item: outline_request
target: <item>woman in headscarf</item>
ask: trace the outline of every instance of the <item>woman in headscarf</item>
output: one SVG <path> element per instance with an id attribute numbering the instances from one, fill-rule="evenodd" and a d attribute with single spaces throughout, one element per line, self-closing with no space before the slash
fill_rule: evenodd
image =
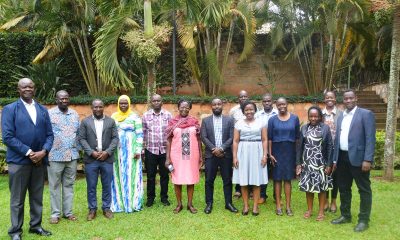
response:
<path id="1" fill-rule="evenodd" d="M 142 167 L 141 154 L 143 142 L 143 138 L 142 121 L 138 114 L 132 112 L 130 106 L 131 104 L 129 96 L 123 95 L 118 98 L 118 111 L 111 116 L 115 121 L 118 129 L 118 133 L 120 142 L 117 150 L 113 170 L 112 193 L 112 199 L 111 210 L 114 212 L 125 212 L 129 213 L 135 211 L 139 211 L 142 209 L 143 201 L 143 190 Z"/>
<path id="2" fill-rule="evenodd" d="M 199 138 L 200 128 L 198 120 L 191 116 L 189 116 L 189 112 L 192 106 L 190 101 L 186 100 L 180 100 L 178 103 L 178 107 L 179 115 L 172 119 L 170 121 L 166 131 L 167 140 L 166 161 L 166 166 L 171 172 L 171 177 L 174 187 L 177 200 L 177 206 L 173 211 L 174 213 L 178 213 L 183 209 L 182 200 L 182 185 L 187 185 L 187 189 L 188 201 L 187 208 L 192 214 L 197 213 L 197 209 L 193 207 L 192 198 L 193 200 L 194 184 L 199 182 L 200 175 L 199 170 L 201 166 L 201 143 Z"/>

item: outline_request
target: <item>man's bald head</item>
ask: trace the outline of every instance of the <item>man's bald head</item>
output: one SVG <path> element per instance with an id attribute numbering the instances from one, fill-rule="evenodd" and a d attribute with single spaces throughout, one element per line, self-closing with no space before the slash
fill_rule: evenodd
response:
<path id="1" fill-rule="evenodd" d="M 239 103 L 241 104 L 248 100 L 249 99 L 247 91 L 243 90 L 242 89 L 239 93 L 238 99 L 239 97 Z"/>
<path id="2" fill-rule="evenodd" d="M 27 103 L 31 103 L 34 95 L 35 90 L 35 86 L 33 81 L 31 79 L 27 78 L 23 78 L 18 81 L 18 92 L 22 100 L 26 102 Z"/>
<path id="3" fill-rule="evenodd" d="M 18 87 L 19 87 L 24 84 L 28 84 L 32 83 L 34 86 L 34 83 L 31 79 L 27 78 L 21 78 L 18 82 Z"/>

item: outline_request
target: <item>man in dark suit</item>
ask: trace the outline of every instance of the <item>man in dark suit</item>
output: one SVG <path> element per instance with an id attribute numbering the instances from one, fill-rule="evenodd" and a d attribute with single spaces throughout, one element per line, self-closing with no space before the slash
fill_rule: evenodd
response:
<path id="1" fill-rule="evenodd" d="M 84 151 L 84 156 L 85 170 L 87 185 L 87 193 L 89 212 L 87 216 L 87 220 L 90 221 L 96 217 L 97 205 L 96 189 L 97 187 L 98 174 L 100 173 L 102 186 L 102 206 L 103 214 L 106 218 L 111 219 L 113 215 L 110 209 L 111 201 L 111 185 L 113 173 L 114 151 L 116 148 L 119 141 L 117 128 L 114 120 L 103 113 L 104 109 L 104 105 L 102 101 L 96 98 L 92 103 L 92 110 L 93 114 L 82 121 L 79 131 L 79 141 Z"/>
<path id="2" fill-rule="evenodd" d="M 10 197 L 11 225 L 8 233 L 13 240 L 21 239 L 24 214 L 24 204 L 26 192 L 29 191 L 30 215 L 30 226 L 29 233 L 33 233 L 44 236 L 50 236 L 51 232 L 44 230 L 41 225 L 42 219 L 44 177 L 47 164 L 48 166 L 47 157 L 48 153 L 51 149 L 54 138 L 51 123 L 47 109 L 32 99 L 35 91 L 35 86 L 32 80 L 27 78 L 19 79 L 18 86 L 18 90 L 20 99 L 4 107 L 2 111 L 2 117 L 1 121 L 3 142 L 7 147 L 6 161 L 8 165 Z"/>
<path id="3" fill-rule="evenodd" d="M 225 208 L 230 211 L 235 213 L 239 211 L 232 205 L 232 151 L 231 147 L 233 139 L 233 132 L 234 122 L 233 118 L 222 115 L 223 102 L 217 98 L 212 100 L 211 106 L 213 114 L 210 116 L 203 119 L 201 127 L 201 139 L 205 146 L 205 172 L 206 178 L 205 182 L 206 206 L 204 210 L 205 214 L 210 214 L 213 206 L 213 202 L 214 182 L 217 174 L 218 166 L 220 170 L 223 182 L 223 186 L 225 201 Z"/>
<path id="4" fill-rule="evenodd" d="M 355 232 L 361 232 L 367 229 L 370 218 L 371 207 L 372 203 L 372 195 L 370 178 L 370 171 L 374 158 L 375 143 L 376 139 L 375 118 L 373 113 L 369 110 L 357 107 L 357 98 L 354 90 L 346 90 L 343 95 L 343 99 L 346 110 L 338 117 L 336 132 L 334 154 L 333 158 L 334 166 L 337 170 L 337 183 L 339 188 L 341 203 L 340 209 L 342 214 L 339 218 L 332 220 L 332 224 L 341 224 L 351 222 L 351 215 L 352 183 L 354 179 L 358 188 L 360 196 L 360 210 L 358 222 L 354 229 Z"/>

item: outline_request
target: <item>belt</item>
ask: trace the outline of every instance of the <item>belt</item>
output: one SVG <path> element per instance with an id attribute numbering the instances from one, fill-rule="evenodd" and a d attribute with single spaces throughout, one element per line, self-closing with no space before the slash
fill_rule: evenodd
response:
<path id="1" fill-rule="evenodd" d="M 261 139 L 257 140 L 245 139 L 240 139 L 240 141 L 245 142 L 261 142 L 262 140 Z"/>

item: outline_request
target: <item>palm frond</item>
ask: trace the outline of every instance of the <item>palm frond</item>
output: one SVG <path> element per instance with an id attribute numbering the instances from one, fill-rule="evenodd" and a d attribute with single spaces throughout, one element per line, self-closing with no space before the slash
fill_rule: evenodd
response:
<path id="1" fill-rule="evenodd" d="M 237 7 L 237 9 L 241 14 L 238 15 L 242 20 L 245 26 L 248 26 L 245 28 L 244 35 L 244 46 L 242 51 L 237 61 L 239 63 L 240 63 L 246 60 L 247 58 L 252 52 L 255 45 L 256 37 L 255 32 L 256 34 L 256 20 L 254 15 L 254 11 L 245 3 L 247 2 L 240 2 Z"/>
<path id="2" fill-rule="evenodd" d="M 205 26 L 210 27 L 216 27 L 220 26 L 223 19 L 227 14 L 229 10 L 229 6 L 228 2 L 220 0 L 210 0 L 206 5 L 201 12 L 201 21 Z"/>
<path id="3" fill-rule="evenodd" d="M 61 27 L 57 31 L 49 35 L 51 36 L 46 39 L 45 45 L 41 52 L 34 58 L 33 63 L 35 64 L 39 64 L 47 61 L 52 60 L 61 54 L 65 47 L 67 43 L 67 38 L 68 30 L 66 26 L 65 25 Z"/>
<path id="4" fill-rule="evenodd" d="M 299 42 L 294 45 L 293 47 L 285 57 L 284 59 L 287 60 L 287 59 L 292 56 L 295 57 L 301 56 L 300 55 L 309 45 L 310 47 L 310 43 L 312 36 L 315 33 L 311 30 L 305 34 L 306 35 L 302 37 Z M 294 55 L 291 54 L 296 54 Z"/>
<path id="5" fill-rule="evenodd" d="M 178 32 L 178 36 L 180 44 L 186 49 L 192 49 L 196 47 L 195 41 L 193 35 L 194 27 L 196 26 L 192 25 L 181 25 L 179 24 L 177 28 Z"/>
<path id="6" fill-rule="evenodd" d="M 189 49 L 185 49 L 186 51 L 187 57 L 187 61 L 186 63 L 191 70 L 191 71 L 193 78 L 198 82 L 201 77 L 201 73 L 197 59 L 196 49 L 190 48 Z"/>
<path id="7" fill-rule="evenodd" d="M 101 79 L 105 84 L 113 86 L 116 89 L 122 88 L 125 89 L 131 89 L 134 87 L 132 83 L 118 63 L 117 48 L 118 40 L 122 32 L 124 24 L 126 20 L 128 15 L 127 10 L 122 13 L 118 14 L 117 13 L 106 22 L 100 29 L 96 34 L 96 40 L 94 44 L 95 48 L 94 52 L 94 56 L 97 68 Z"/>
<path id="8" fill-rule="evenodd" d="M 129 17 L 128 17 L 125 19 L 124 26 L 127 29 L 135 29 L 140 28 L 140 26 L 136 21 Z"/>
<path id="9" fill-rule="evenodd" d="M 27 20 L 31 19 L 31 15 L 27 14 L 28 15 L 23 15 L 10 20 L 4 24 L 0 27 L 0 30 L 13 30 L 19 28 L 24 25 L 25 25 L 26 21 L 29 21 Z"/>
<path id="10" fill-rule="evenodd" d="M 223 80 L 223 79 L 222 75 L 218 66 L 218 61 L 216 53 L 216 49 L 213 49 L 207 53 L 206 56 L 207 63 L 209 71 L 209 77 L 213 83 L 220 84 Z"/>
<path id="11" fill-rule="evenodd" d="M 352 31 L 350 30 L 348 30 L 345 34 L 345 38 L 343 44 L 342 42 L 342 46 L 339 46 L 338 50 L 339 49 L 341 48 L 341 51 L 339 57 L 338 63 L 339 65 L 343 63 L 346 57 L 350 47 L 353 39 L 353 35 L 354 35 Z"/>

